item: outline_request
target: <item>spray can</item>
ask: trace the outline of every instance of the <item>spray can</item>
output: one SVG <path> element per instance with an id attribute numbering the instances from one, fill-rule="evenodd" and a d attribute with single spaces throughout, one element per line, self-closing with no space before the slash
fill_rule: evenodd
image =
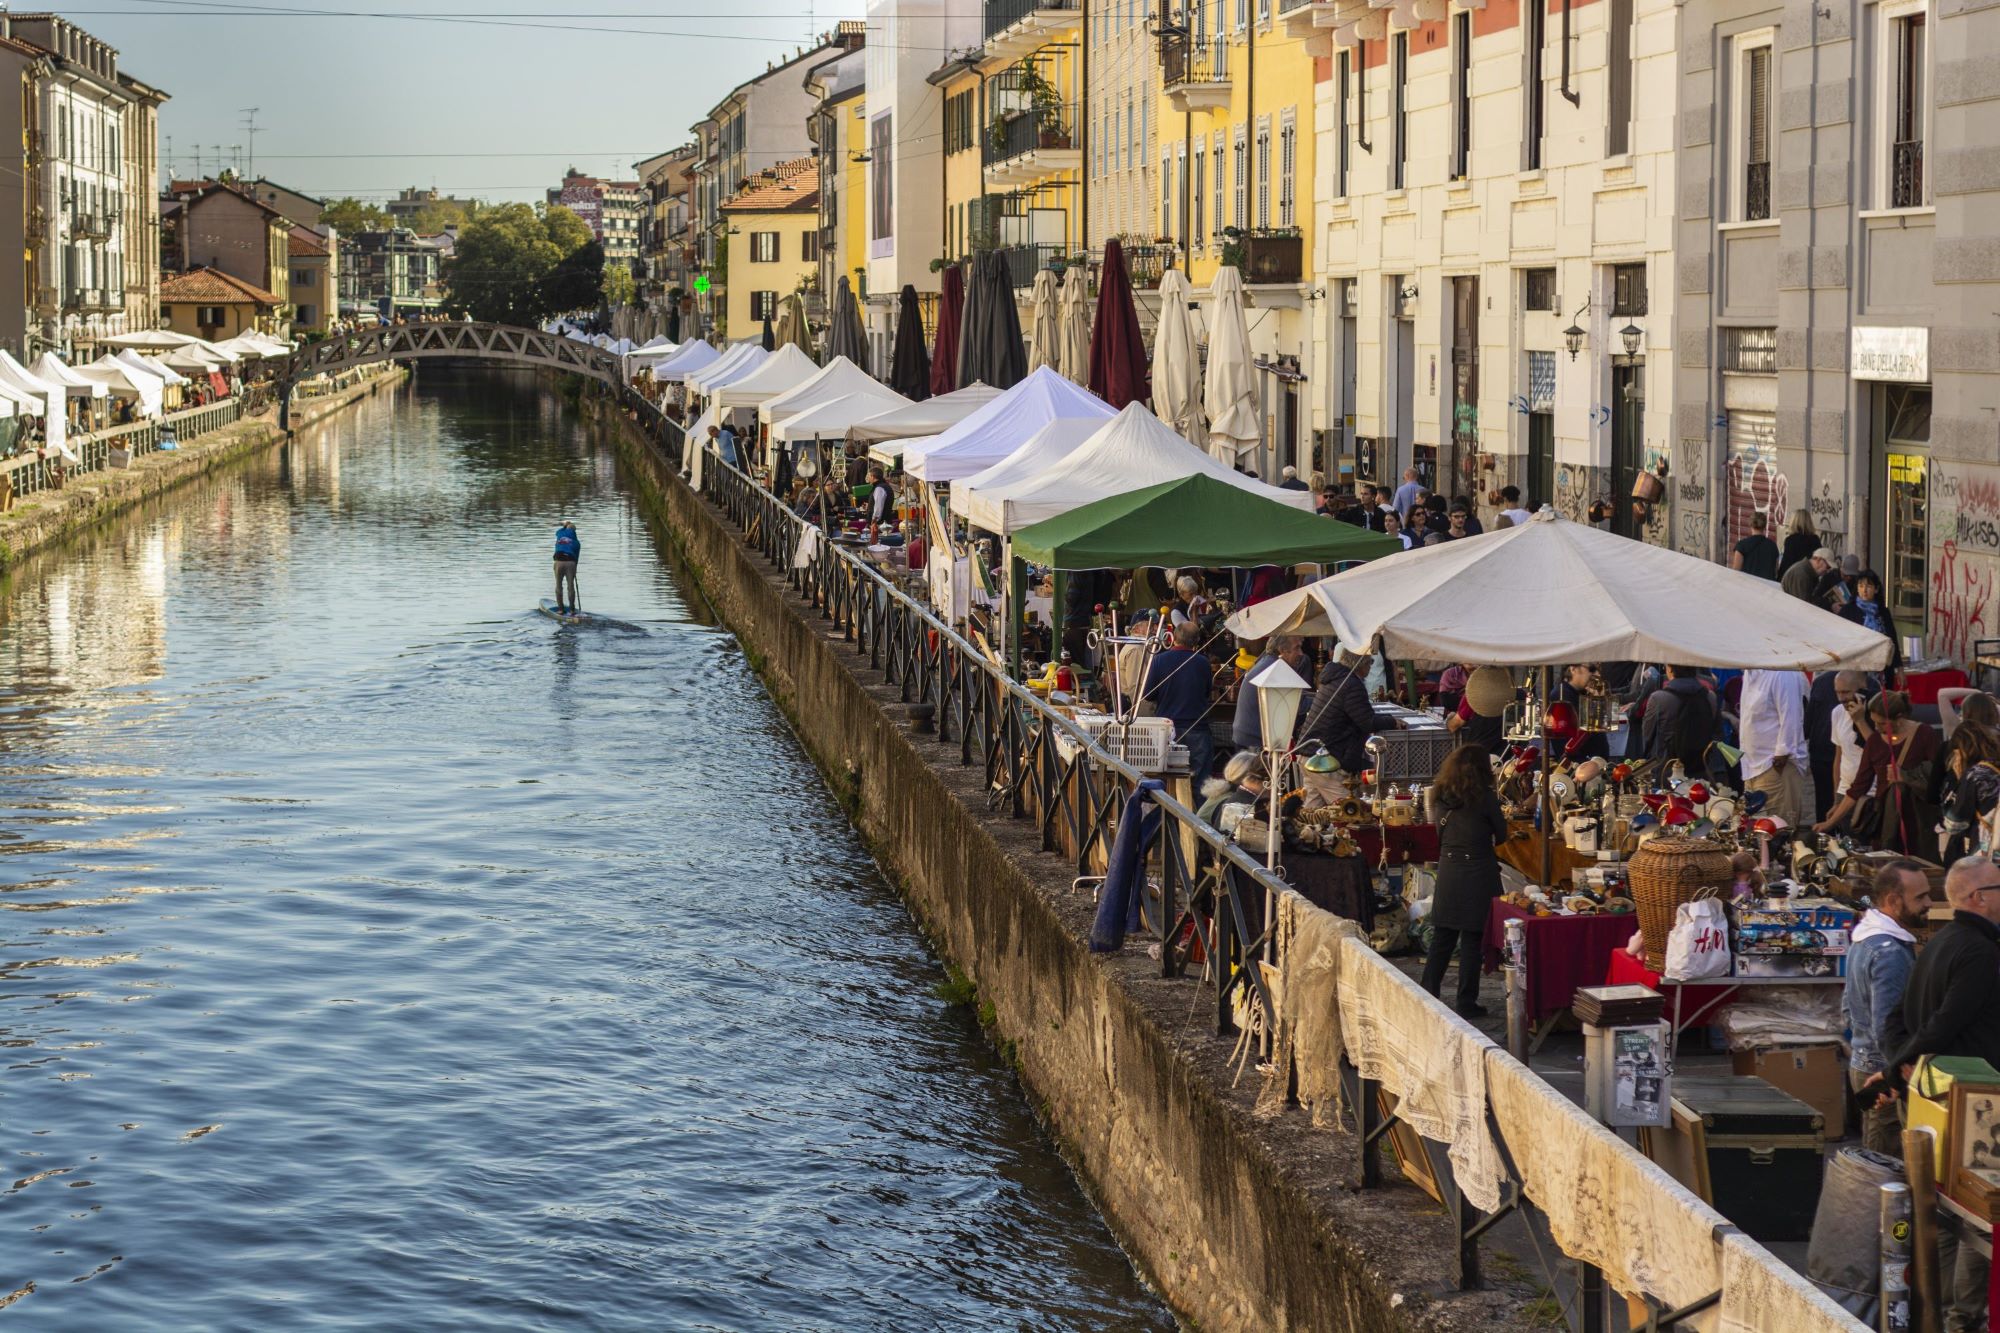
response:
<path id="1" fill-rule="evenodd" d="M 1911 1276 L 1912 1262 L 1912 1207 L 1909 1186 L 1901 1181 L 1889 1181 L 1879 1186 L 1879 1213 L 1880 1311 L 1878 1329 L 1883 1333 L 1907 1333 L 1912 1327 Z"/>

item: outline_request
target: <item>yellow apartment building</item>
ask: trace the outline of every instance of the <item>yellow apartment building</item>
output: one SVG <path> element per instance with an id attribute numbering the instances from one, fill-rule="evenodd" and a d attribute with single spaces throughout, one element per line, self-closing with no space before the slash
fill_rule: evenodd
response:
<path id="1" fill-rule="evenodd" d="M 807 156 L 779 164 L 752 178 L 748 186 L 720 205 L 724 223 L 728 275 L 724 334 L 737 339 L 753 336 L 765 318 L 775 318 L 780 300 L 790 293 L 810 286 L 819 279 L 819 161 Z"/>

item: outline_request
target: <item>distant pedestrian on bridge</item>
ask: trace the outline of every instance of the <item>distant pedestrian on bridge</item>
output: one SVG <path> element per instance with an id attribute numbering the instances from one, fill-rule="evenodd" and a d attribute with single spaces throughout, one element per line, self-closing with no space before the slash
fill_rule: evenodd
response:
<path id="1" fill-rule="evenodd" d="M 554 555 L 554 567 L 556 586 L 556 610 L 559 614 L 575 612 L 580 609 L 576 578 L 581 546 L 573 521 L 565 518 L 556 531 Z"/>

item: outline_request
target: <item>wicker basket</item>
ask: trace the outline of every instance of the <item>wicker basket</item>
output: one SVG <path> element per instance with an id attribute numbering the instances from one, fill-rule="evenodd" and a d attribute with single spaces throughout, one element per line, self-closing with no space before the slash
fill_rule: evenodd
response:
<path id="1" fill-rule="evenodd" d="M 1721 844 L 1702 838 L 1657 836 L 1647 841 L 1629 861 L 1629 882 L 1644 940 L 1647 966 L 1654 972 L 1663 972 L 1665 948 L 1679 905 L 1696 900 L 1707 889 L 1727 894 L 1733 877 L 1729 851 Z"/>

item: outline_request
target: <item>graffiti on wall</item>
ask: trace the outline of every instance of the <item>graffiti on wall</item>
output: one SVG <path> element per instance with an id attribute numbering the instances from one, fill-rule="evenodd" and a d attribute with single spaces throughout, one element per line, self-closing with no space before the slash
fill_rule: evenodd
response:
<path id="1" fill-rule="evenodd" d="M 1571 466 L 1558 468 L 1555 480 L 1555 510 L 1563 517 L 1581 522 L 1588 521 L 1587 512 L 1591 503 L 1587 469 Z"/>
<path id="2" fill-rule="evenodd" d="M 1928 597 L 1927 649 L 1962 662 L 1971 660 L 1976 639 L 2000 636 L 2000 535 L 2000 475 L 1989 467 L 1971 471 L 1962 465 L 1933 463 L 1929 471 L 1928 519 L 1931 546 Z"/>
<path id="3" fill-rule="evenodd" d="M 1787 517 L 1789 482 L 1777 465 L 1775 440 L 1756 444 L 1739 444 L 1732 448 L 1725 470 L 1727 539 L 1731 545 L 1751 534 L 1752 515 L 1763 514 L 1767 519 L 1766 532 L 1774 536 L 1783 530 Z"/>
<path id="4" fill-rule="evenodd" d="M 1930 638 L 1927 648 L 1962 662 L 1971 660 L 1974 641 L 1991 633 L 1995 591 L 2000 572 L 1992 559 L 1962 552 L 1957 540 L 1945 540 L 1934 563 L 1930 592 Z"/>
<path id="5" fill-rule="evenodd" d="M 1708 559 L 1710 530 L 1707 509 L 1709 490 L 1708 448 L 1706 439 L 1691 437 L 1679 441 L 1671 491 L 1675 501 L 1677 542 L 1676 547 L 1681 553 Z"/>
<path id="6" fill-rule="evenodd" d="M 1844 497 L 1835 495 L 1831 479 L 1821 481 L 1818 493 L 1812 496 L 1807 504 L 1814 526 L 1820 537 L 1821 544 L 1838 555 L 1844 552 L 1846 525 L 1846 506 Z"/>

